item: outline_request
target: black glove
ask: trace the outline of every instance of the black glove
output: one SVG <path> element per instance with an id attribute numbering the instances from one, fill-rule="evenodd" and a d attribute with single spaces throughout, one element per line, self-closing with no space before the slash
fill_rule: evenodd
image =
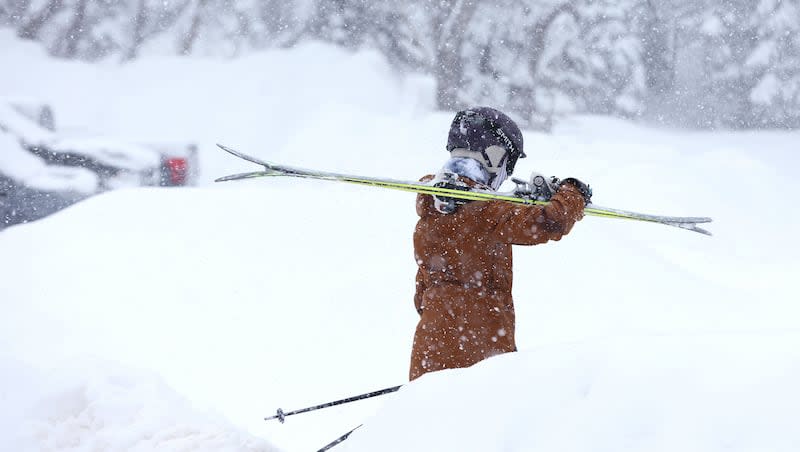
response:
<path id="1" fill-rule="evenodd" d="M 571 184 L 579 190 L 583 197 L 586 204 L 590 204 L 592 195 L 592 190 L 588 184 L 586 184 L 575 178 L 566 178 L 560 183 L 564 184 L 567 183 Z"/>
<path id="2" fill-rule="evenodd" d="M 450 214 L 456 211 L 457 208 L 471 201 L 468 200 L 440 195 L 433 195 L 435 209 L 440 212 L 446 214 Z M 450 181 L 442 181 L 434 184 L 434 187 L 444 188 L 458 190 L 468 191 L 471 189 L 464 184 Z"/>

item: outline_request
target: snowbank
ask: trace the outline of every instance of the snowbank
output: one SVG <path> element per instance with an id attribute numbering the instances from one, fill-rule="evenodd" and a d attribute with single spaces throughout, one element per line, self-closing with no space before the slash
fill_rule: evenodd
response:
<path id="1" fill-rule="evenodd" d="M 121 367 L 111 363 L 93 360 L 69 363 L 52 369 L 46 373 L 29 368 L 18 362 L 2 360 L 0 399 L 4 401 L 0 449 L 19 451 L 70 451 L 75 452 L 105 450 L 146 451 L 276 451 L 266 441 L 241 432 L 217 415 L 201 412 L 177 394 L 154 374 Z"/>
<path id="2" fill-rule="evenodd" d="M 800 392 L 795 383 L 800 377 L 800 331 L 781 333 L 756 333 L 636 337 L 542 347 L 515 354 L 492 358 L 468 369 L 451 370 L 427 375 L 403 388 L 343 444 L 342 451 L 560 451 L 756 451 L 796 451 L 800 446 L 800 432 L 795 428 Z"/>

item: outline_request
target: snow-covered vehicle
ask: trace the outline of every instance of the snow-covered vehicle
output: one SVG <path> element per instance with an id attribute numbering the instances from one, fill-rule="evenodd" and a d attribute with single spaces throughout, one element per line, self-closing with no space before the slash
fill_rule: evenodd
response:
<path id="1" fill-rule="evenodd" d="M 132 143 L 121 140 L 95 137 L 62 137 L 56 132 L 53 112 L 48 106 L 28 101 L 0 100 L 0 229 L 9 225 L 38 219 L 91 195 L 115 188 L 137 186 L 179 186 L 196 184 L 197 164 L 197 147 L 191 143 Z"/>
<path id="2" fill-rule="evenodd" d="M 102 190 L 131 186 L 173 186 L 194 185 L 196 173 L 196 147 L 190 144 L 147 144 L 129 143 L 117 140 L 102 138 L 68 138 L 52 140 L 46 143 L 30 144 L 25 146 L 28 151 L 49 163 L 60 166 L 85 168 L 95 173 L 98 177 L 98 188 Z"/>

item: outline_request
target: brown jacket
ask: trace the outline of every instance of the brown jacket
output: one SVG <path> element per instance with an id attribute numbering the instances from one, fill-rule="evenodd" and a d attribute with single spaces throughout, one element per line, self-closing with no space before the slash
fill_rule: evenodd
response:
<path id="1" fill-rule="evenodd" d="M 570 231 L 576 221 L 583 217 L 584 201 L 579 191 L 571 184 L 564 184 L 547 206 L 528 206 L 499 201 L 476 201 L 460 206 L 453 214 L 443 214 L 434 209 L 431 195 L 417 195 L 417 212 L 420 217 L 414 233 L 415 258 L 419 267 L 416 278 L 415 306 L 420 316 L 414 339 L 409 376 L 412 380 L 428 372 L 451 368 L 467 367 L 493 355 L 516 350 L 514 335 L 515 317 L 512 296 L 512 245 L 533 245 L 559 239 Z"/>

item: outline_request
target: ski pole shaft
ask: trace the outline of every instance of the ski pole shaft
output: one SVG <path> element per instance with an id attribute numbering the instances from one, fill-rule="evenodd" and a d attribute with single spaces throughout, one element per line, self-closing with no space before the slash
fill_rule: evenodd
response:
<path id="1" fill-rule="evenodd" d="M 320 452 L 325 452 L 347 439 L 356 429 L 360 428 L 364 424 L 360 424 L 354 428 L 322 448 L 317 451 Z"/>
<path id="2" fill-rule="evenodd" d="M 264 420 L 278 419 L 282 424 L 285 420 L 285 417 L 293 415 L 330 407 L 343 404 L 374 397 L 394 392 L 400 389 L 402 385 L 391 387 L 339 400 L 288 412 L 284 412 L 281 408 L 277 408 L 277 414 L 269 417 L 265 417 Z"/>

